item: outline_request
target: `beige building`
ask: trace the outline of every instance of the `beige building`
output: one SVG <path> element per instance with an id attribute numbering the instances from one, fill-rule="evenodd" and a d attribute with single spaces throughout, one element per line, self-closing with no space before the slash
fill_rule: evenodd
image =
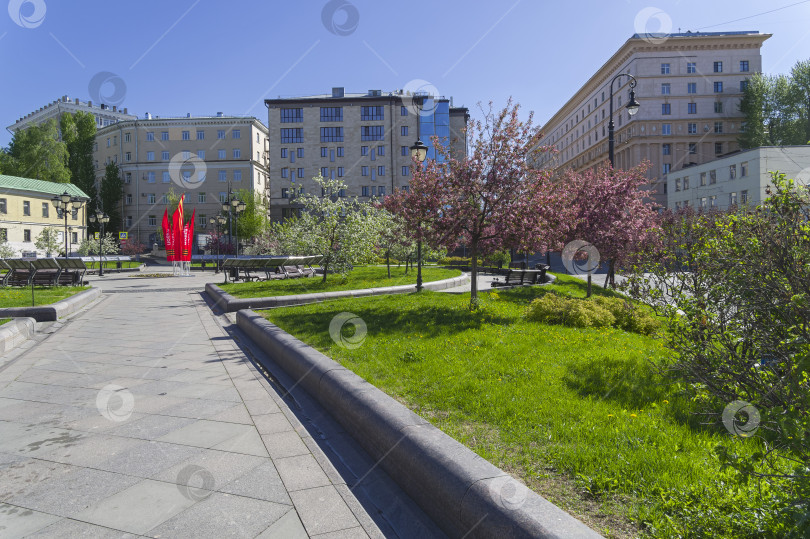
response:
<path id="1" fill-rule="evenodd" d="M 635 95 L 641 106 L 636 115 L 630 116 L 625 108 L 630 90 L 629 79 L 623 76 L 614 83 L 615 168 L 630 168 L 646 160 L 652 165 L 647 174 L 658 193 L 654 201 L 662 206 L 666 204 L 666 183 L 660 180 L 666 174 L 690 165 L 701 164 L 737 150 L 742 118 L 738 105 L 747 79 L 753 74 L 761 71 L 760 47 L 770 34 L 746 32 L 707 32 L 670 34 L 665 37 L 632 36 L 543 127 L 544 144 L 555 146 L 559 154 L 542 156 L 540 165 L 581 170 L 601 165 L 608 161 L 608 130 L 610 82 L 618 73 L 627 73 L 636 78 Z"/>
<path id="2" fill-rule="evenodd" d="M 761 147 L 737 153 L 699 165 L 686 168 L 670 173 L 667 177 L 667 206 L 674 211 L 686 206 L 705 209 L 712 208 L 727 209 L 731 206 L 747 204 L 754 206 L 761 204 L 766 198 L 765 188 L 772 183 L 771 172 L 782 172 L 788 177 L 806 185 L 810 185 L 810 146 L 788 146 L 784 147 Z"/>
<path id="3" fill-rule="evenodd" d="M 426 95 L 421 110 L 415 106 L 413 96 L 402 90 L 387 92 L 372 90 L 365 93 L 346 93 L 342 87 L 334 87 L 331 94 L 264 100 L 268 110 L 269 144 L 271 160 L 270 193 L 270 209 L 273 220 L 281 220 L 299 212 L 301 207 L 296 198 L 305 193 L 321 194 L 312 178 L 321 175 L 326 179 L 341 179 L 348 187 L 340 196 L 358 197 L 363 200 L 384 196 L 409 184 L 411 159 L 409 148 L 419 138 L 430 147 L 431 136 L 435 135 L 449 144 L 451 151 L 463 154 L 466 150 L 464 132 L 469 116 L 465 107 L 452 107 L 452 100 L 441 96 Z M 435 150 L 431 147 L 429 157 L 434 157 Z"/>
<path id="4" fill-rule="evenodd" d="M 78 198 L 84 203 L 78 208 L 73 209 L 67 216 L 68 247 L 70 251 L 74 251 L 86 236 L 86 205 L 89 197 L 77 187 L 68 183 L 58 183 L 5 175 L 0 175 L 0 238 L 5 238 L 17 257 L 24 252 L 37 252 L 40 257 L 48 254 L 36 248 L 35 243 L 43 229 L 50 228 L 57 232 L 57 238 L 60 246 L 60 250 L 64 250 L 65 238 L 65 216 L 52 205 L 52 197 L 65 193 Z M 58 254 L 51 252 L 52 257 Z"/>
<path id="5" fill-rule="evenodd" d="M 62 114 L 67 113 L 74 114 L 79 111 L 93 114 L 96 120 L 96 125 L 99 129 L 120 121 L 135 119 L 137 117 L 129 114 L 127 108 L 120 109 L 116 106 L 110 107 L 104 104 L 93 105 L 92 101 L 81 102 L 78 98 L 72 99 L 66 96 L 60 98 L 20 118 L 12 125 L 7 128 L 12 133 L 33 125 L 38 125 L 50 119 L 54 119 L 58 125 Z"/>
<path id="6" fill-rule="evenodd" d="M 98 130 L 94 158 L 99 182 L 104 178 L 106 163 L 116 163 L 120 168 L 123 192 L 121 204 L 122 223 L 111 223 L 108 227 L 127 231 L 131 241 L 138 240 L 148 245 L 155 243 L 169 193 L 185 194 L 184 210 L 187 217 L 196 209 L 195 233 L 199 245 L 210 230 L 209 218 L 220 214 L 223 201 L 238 190 L 247 189 L 266 197 L 268 178 L 267 128 L 257 118 L 228 116 L 218 113 L 213 117 L 153 118 L 147 114 L 145 119 L 123 121 Z"/>

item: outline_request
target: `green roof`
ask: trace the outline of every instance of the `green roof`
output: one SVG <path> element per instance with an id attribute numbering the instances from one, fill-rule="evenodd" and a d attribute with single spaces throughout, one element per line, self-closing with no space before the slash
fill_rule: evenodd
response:
<path id="1" fill-rule="evenodd" d="M 24 190 L 52 195 L 60 195 L 66 191 L 72 196 L 89 199 L 89 196 L 76 186 L 69 183 L 59 183 L 27 178 L 4 175 L 0 174 L 0 192 L 10 189 Z"/>

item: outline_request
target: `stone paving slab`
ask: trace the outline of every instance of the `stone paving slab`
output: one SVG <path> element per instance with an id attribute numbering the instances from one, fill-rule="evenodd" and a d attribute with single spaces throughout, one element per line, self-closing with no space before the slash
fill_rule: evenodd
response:
<path id="1" fill-rule="evenodd" d="M 416 506 L 389 484 L 384 491 L 392 500 L 372 506 L 357 499 L 354 491 L 366 493 L 368 484 L 350 486 L 316 440 L 286 399 L 289 394 L 267 380 L 228 331 L 228 319 L 214 317 L 199 291 L 188 291 L 189 284 L 202 283 L 210 275 L 195 279 L 159 279 L 145 288 L 164 292 L 131 291 L 133 281 L 125 277 L 95 279 L 106 291 L 98 302 L 55 326 L 7 362 L 0 357 L 0 537 L 132 537 L 136 536 L 187 537 L 385 537 L 378 523 L 395 522 Z M 441 536 L 433 524 L 420 521 L 413 519 L 421 537 Z M 328 413 L 306 410 L 307 417 L 316 417 L 325 432 Z M 392 516 L 376 514 L 379 504 L 392 507 Z M 380 482 L 369 463 L 368 485 Z M 330 437 L 328 446 L 343 447 L 347 441 Z M 359 453 L 346 451 L 347 463 L 357 462 Z"/>

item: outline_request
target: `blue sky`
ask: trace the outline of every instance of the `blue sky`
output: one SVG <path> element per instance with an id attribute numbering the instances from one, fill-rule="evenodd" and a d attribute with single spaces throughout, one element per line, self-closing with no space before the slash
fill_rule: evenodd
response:
<path id="1" fill-rule="evenodd" d="M 810 1 L 769 13 L 764 12 L 793 4 L 799 0 L 667 1 L 656 0 L 572 1 L 507 0 L 503 2 L 481 1 L 392 2 L 384 0 L 306 0 L 298 2 L 257 1 L 173 0 L 103 1 L 5 0 L 9 10 L 0 10 L 0 58 L 5 81 L 0 87 L 0 119 L 3 129 L 25 114 L 66 94 L 96 103 L 103 94 L 111 104 L 117 101 L 142 118 L 145 112 L 163 116 L 214 114 L 254 115 L 267 122 L 264 98 L 325 93 L 333 86 L 344 86 L 347 91 L 390 90 L 428 83 L 476 115 L 477 103 L 492 100 L 500 106 L 511 96 L 543 123 L 637 30 L 639 12 L 653 6 L 659 15 L 649 20 L 647 31 L 687 31 L 756 30 L 774 35 L 763 45 L 763 70 L 768 73 L 787 72 L 796 61 L 810 58 Z M 4 129 L 0 132 L 0 146 L 6 146 L 12 136 Z M 100 77 L 107 83 L 93 86 L 94 77 L 103 72 L 114 74 Z"/>

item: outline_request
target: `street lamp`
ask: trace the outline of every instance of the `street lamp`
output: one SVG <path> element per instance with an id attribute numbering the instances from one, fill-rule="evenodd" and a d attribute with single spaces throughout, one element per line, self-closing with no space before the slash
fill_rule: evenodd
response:
<path id="1" fill-rule="evenodd" d="M 425 146 L 419 137 L 416 142 L 416 143 L 410 147 L 411 157 L 417 162 L 419 167 L 421 168 L 421 164 L 425 161 L 428 149 L 426 145 Z M 421 254 L 422 248 L 422 243 L 421 238 L 417 240 L 417 274 L 416 289 L 419 293 L 422 289 L 422 258 Z M 419 118 L 417 118 L 417 126 L 419 122 Z"/>
<path id="2" fill-rule="evenodd" d="M 222 210 L 228 214 L 229 230 L 229 244 L 232 244 L 232 237 L 233 223 L 231 220 L 231 215 L 232 209 L 237 219 L 238 218 L 238 214 L 246 209 L 246 204 L 242 201 L 232 195 L 229 186 L 228 199 L 222 203 Z M 236 238 L 237 242 L 235 252 L 238 259 L 238 227 L 236 233 Z M 237 221 L 238 226 L 238 220 Z"/>
<path id="3" fill-rule="evenodd" d="M 84 202 L 78 197 L 72 196 L 66 191 L 63 194 L 54 196 L 51 200 L 54 207 L 64 215 L 65 239 L 65 259 L 67 259 L 69 251 L 68 242 L 68 229 L 67 216 L 68 212 L 74 209 L 78 211 L 82 206 Z"/>
<path id="4" fill-rule="evenodd" d="M 613 110 L 613 98 L 614 94 L 613 87 L 613 83 L 622 76 L 627 76 L 630 80 L 630 98 L 625 108 L 630 116 L 636 115 L 640 107 L 640 103 L 635 98 L 635 94 L 634 89 L 636 85 L 636 80 L 633 76 L 626 73 L 619 73 L 611 80 L 610 87 L 609 122 L 608 126 L 609 138 L 609 162 L 612 169 L 614 166 L 614 133 Z"/>
<path id="5" fill-rule="evenodd" d="M 219 216 L 210 218 L 209 223 L 214 226 L 217 234 L 217 257 L 215 265 L 215 273 L 218 273 L 220 268 L 220 244 L 221 240 L 220 231 L 220 227 L 226 223 L 226 218 L 220 214 Z"/>
<path id="6" fill-rule="evenodd" d="M 99 262 L 100 266 L 99 271 L 99 277 L 103 277 L 103 262 L 102 258 L 103 254 L 103 241 L 105 224 L 109 222 L 110 219 L 108 215 L 98 208 L 95 213 L 90 215 L 89 219 L 91 223 L 97 222 L 100 224 L 99 247 Z"/>

